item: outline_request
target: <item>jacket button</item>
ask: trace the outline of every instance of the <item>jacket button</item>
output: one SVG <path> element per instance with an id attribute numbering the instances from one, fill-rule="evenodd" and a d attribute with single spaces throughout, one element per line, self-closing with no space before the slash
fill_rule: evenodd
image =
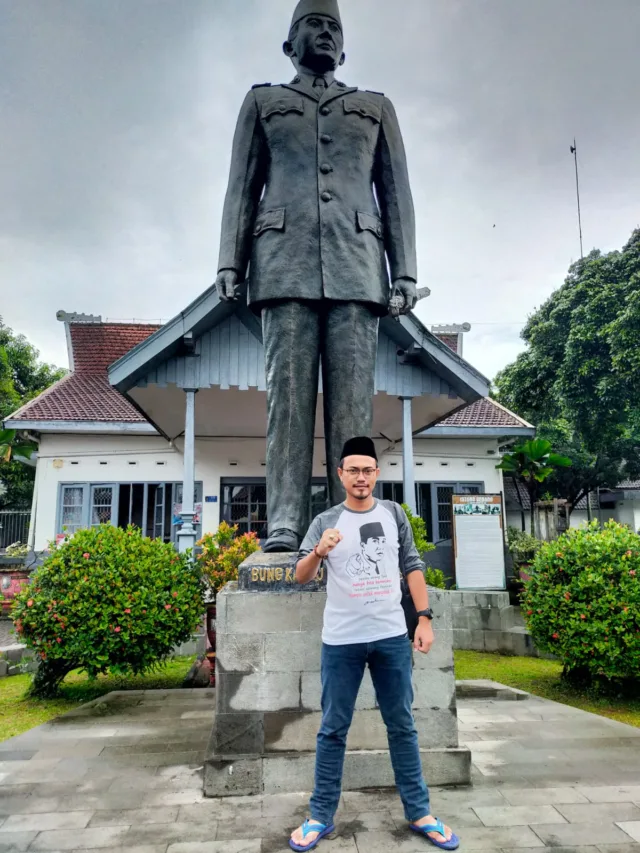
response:
<path id="1" fill-rule="evenodd" d="M 329 143 L 333 141 L 333 137 L 329 134 L 325 133 L 322 133 L 320 137 L 321 142 L 325 143 Z"/>
<path id="2" fill-rule="evenodd" d="M 379 237 L 383 236 L 382 235 L 382 227 L 379 225 L 377 225 L 376 228 L 376 235 Z"/>
<path id="3" fill-rule="evenodd" d="M 326 163 L 322 163 L 320 167 L 320 171 L 324 174 L 328 174 L 332 172 L 333 168 L 330 164 Z"/>
<path id="4" fill-rule="evenodd" d="M 331 112 L 331 108 L 326 106 L 320 109 L 320 113 L 324 116 L 328 116 Z"/>
<path id="5" fill-rule="evenodd" d="M 324 191 L 321 195 L 321 197 L 322 201 L 327 202 L 332 201 L 333 197 L 332 193 L 328 191 Z"/>

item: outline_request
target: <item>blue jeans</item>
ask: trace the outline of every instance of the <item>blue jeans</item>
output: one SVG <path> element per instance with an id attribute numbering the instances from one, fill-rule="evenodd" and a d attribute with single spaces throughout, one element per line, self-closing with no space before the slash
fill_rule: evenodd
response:
<path id="1" fill-rule="evenodd" d="M 322 696 L 322 722 L 317 738 L 315 788 L 310 803 L 312 818 L 324 824 L 331 824 L 339 803 L 347 736 L 352 720 L 357 696 L 367 663 L 370 670 L 378 704 L 386 727 L 392 765 L 399 794 L 403 803 L 406 820 L 414 822 L 430 814 L 429 793 L 423 777 L 416 729 L 412 713 L 413 692 L 412 679 L 412 646 L 406 635 L 364 644 L 333 646 L 323 644 L 321 664 Z"/>

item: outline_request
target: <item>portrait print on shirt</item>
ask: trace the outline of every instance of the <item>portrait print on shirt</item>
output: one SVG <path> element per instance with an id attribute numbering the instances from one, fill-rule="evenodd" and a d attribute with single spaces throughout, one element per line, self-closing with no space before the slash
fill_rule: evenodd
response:
<path id="1" fill-rule="evenodd" d="M 359 527 L 360 539 L 360 549 L 348 559 L 346 570 L 350 577 L 359 579 L 366 578 L 387 577 L 385 562 L 386 537 L 384 529 L 380 522 L 371 522 Z"/>

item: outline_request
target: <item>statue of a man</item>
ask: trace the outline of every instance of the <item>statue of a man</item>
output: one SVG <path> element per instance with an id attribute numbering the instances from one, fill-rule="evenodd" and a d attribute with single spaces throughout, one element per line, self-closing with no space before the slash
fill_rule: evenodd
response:
<path id="1" fill-rule="evenodd" d="M 296 551 L 308 524 L 319 373 L 321 365 L 329 500 L 334 506 L 344 495 L 337 473 L 341 448 L 350 435 L 371 435 L 377 341 L 379 318 L 387 313 L 392 292 L 404 297 L 404 313 L 415 307 L 417 279 L 414 212 L 403 143 L 393 104 L 381 93 L 359 90 L 334 79 L 336 68 L 344 63 L 342 25 L 337 0 L 299 0 L 283 50 L 298 72 L 291 83 L 255 85 L 245 98 L 235 132 L 229 183 L 224 206 L 217 285 L 222 300 L 234 300 L 249 268 L 248 304 L 261 317 L 265 355 L 268 418 L 266 468 L 269 536 L 264 551 Z"/>

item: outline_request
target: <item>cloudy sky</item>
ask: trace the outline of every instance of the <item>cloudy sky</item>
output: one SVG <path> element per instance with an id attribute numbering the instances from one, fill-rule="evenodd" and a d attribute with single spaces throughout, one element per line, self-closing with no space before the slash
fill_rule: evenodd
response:
<path id="1" fill-rule="evenodd" d="M 295 2 L 289 0 L 0 0 L 0 312 L 9 326 L 28 335 L 45 359 L 67 365 L 63 329 L 54 317 L 58 309 L 98 314 L 105 318 L 169 319 L 212 282 L 216 271 L 220 217 L 236 116 L 246 90 L 255 82 L 290 80 L 293 71 L 280 50 Z M 471 322 L 464 356 L 489 377 L 516 356 L 522 322 L 562 281 L 569 263 L 579 257 L 573 161 L 568 148 L 575 134 L 579 148 L 585 248 L 618 249 L 640 222 L 640 79 L 638 71 L 639 1 L 633 0 L 341 0 L 348 62 L 339 76 L 349 84 L 384 92 L 394 101 L 405 137 L 417 215 L 420 282 L 433 290 L 417 311 L 424 323 Z"/>

